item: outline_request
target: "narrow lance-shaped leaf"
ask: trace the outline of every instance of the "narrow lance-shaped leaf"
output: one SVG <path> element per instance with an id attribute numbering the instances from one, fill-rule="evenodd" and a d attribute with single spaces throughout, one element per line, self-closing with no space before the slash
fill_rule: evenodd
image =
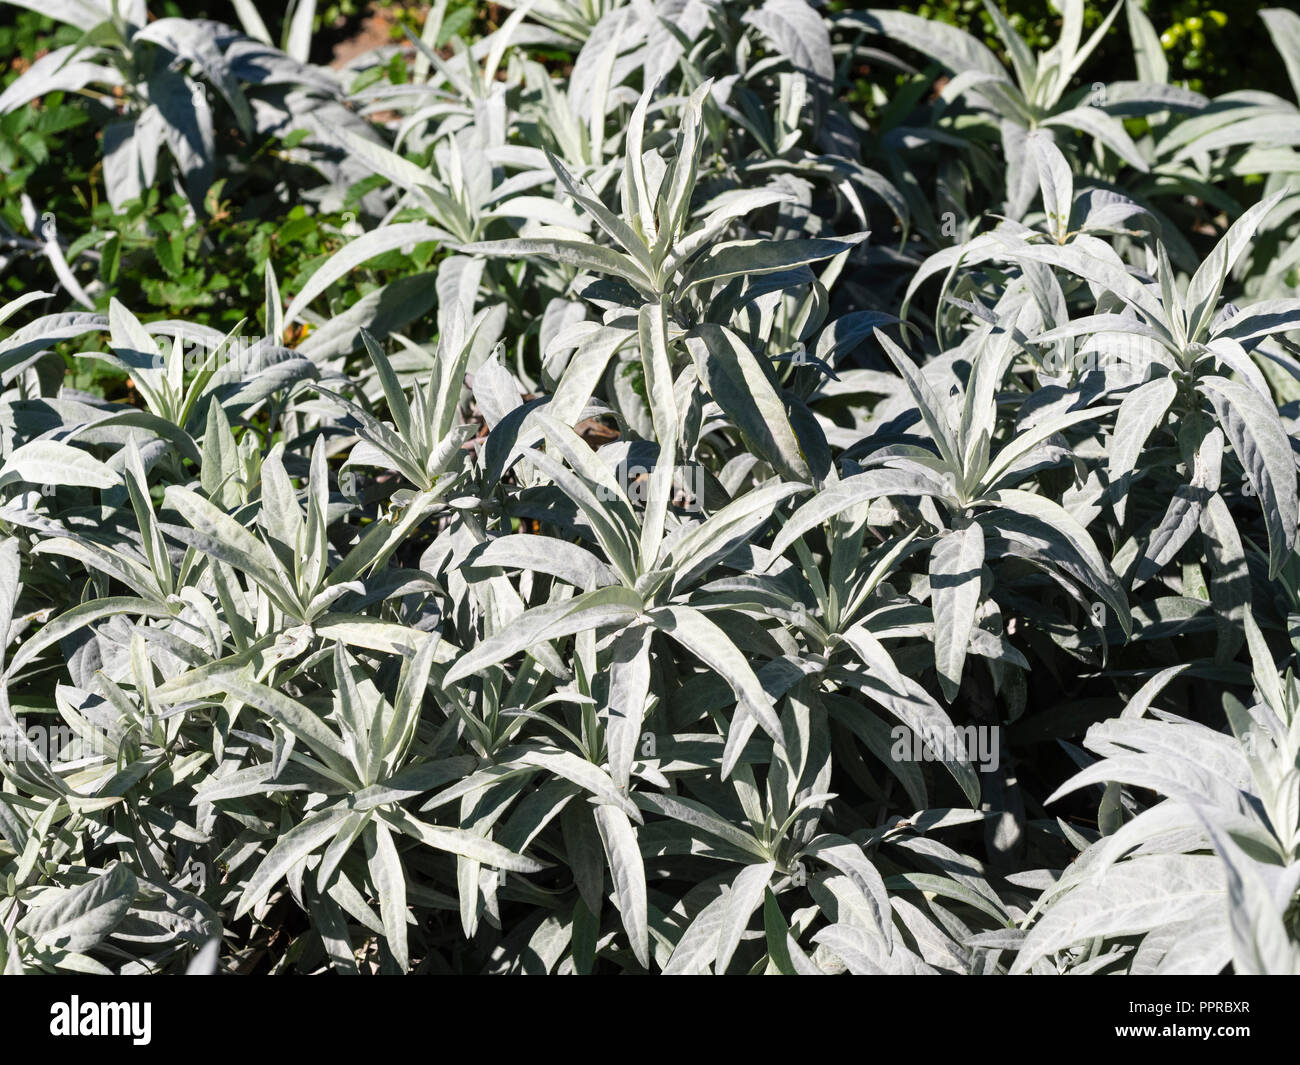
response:
<path id="1" fill-rule="evenodd" d="M 984 540 L 982 528 L 972 522 L 964 529 L 944 534 L 932 550 L 930 560 L 930 587 L 935 626 L 935 660 L 941 686 L 947 699 L 951 701 L 960 689 L 963 666 L 979 603 L 981 577 L 984 561 Z"/>
<path id="2" fill-rule="evenodd" d="M 606 733 L 611 777 L 617 786 L 626 789 L 629 785 L 631 768 L 640 738 L 642 721 L 651 681 L 650 645 L 652 630 L 649 626 L 632 626 L 625 630 L 614 643 L 609 671 L 610 681 L 606 727 Z"/>
<path id="3" fill-rule="evenodd" d="M 700 376 L 713 398 L 734 422 L 749 445 L 787 479 L 805 483 L 811 479 L 811 471 L 779 394 L 752 351 L 729 328 L 704 323 L 685 339 Z"/>
<path id="4" fill-rule="evenodd" d="M 500 664 L 514 655 L 543 641 L 557 639 L 582 631 L 608 625 L 623 626 L 641 613 L 644 605 L 638 593 L 626 587 L 609 587 L 578 595 L 569 600 L 532 608 L 499 633 L 483 641 L 457 660 L 444 678 L 444 683 L 452 684 L 493 665 Z"/>
<path id="5" fill-rule="evenodd" d="M 1125 519 L 1130 479 L 1137 466 L 1138 459 L 1150 435 L 1162 422 L 1177 393 L 1177 386 L 1171 377 L 1164 376 L 1142 385 L 1125 397 L 1119 407 L 1107 454 L 1108 478 L 1115 494 L 1113 503 L 1117 520 L 1122 524 Z"/>
<path id="6" fill-rule="evenodd" d="M 764 892 L 775 869 L 774 862 L 748 866 L 734 879 L 723 913 L 718 935 L 718 943 L 715 967 L 716 974 L 722 974 L 729 964 L 754 912 L 762 902 Z"/>
<path id="7" fill-rule="evenodd" d="M 624 928 L 628 936 L 633 953 L 644 968 L 650 968 L 649 943 L 648 900 L 644 864 L 637 841 L 636 834 L 625 813 L 616 807 L 601 805 L 595 809 L 595 818 L 615 887 L 615 896 Z"/>
<path id="8" fill-rule="evenodd" d="M 1212 402 L 1220 424 L 1258 497 L 1264 517 L 1268 540 L 1270 579 L 1275 579 L 1295 547 L 1300 504 L 1297 500 L 1295 461 L 1289 438 L 1273 405 L 1252 388 L 1222 377 L 1208 376 L 1198 381 L 1198 387 Z"/>

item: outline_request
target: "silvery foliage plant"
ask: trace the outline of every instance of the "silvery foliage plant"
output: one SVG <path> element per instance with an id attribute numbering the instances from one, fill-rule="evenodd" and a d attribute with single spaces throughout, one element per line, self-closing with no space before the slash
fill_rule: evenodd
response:
<path id="1" fill-rule="evenodd" d="M 312 204 L 375 177 L 363 226 L 288 299 L 267 267 L 264 302 L 230 335 L 113 302 L 101 313 L 65 287 L 12 300 L 0 344 L 0 967 L 4 972 L 671 973 L 1295 973 L 1300 971 L 1300 636 L 1297 475 L 1300 303 L 1283 279 L 1300 258 L 1300 139 L 1294 101 L 1245 90 L 1212 100 L 1172 84 L 1151 24 L 1130 0 L 1085 39 L 1082 0 L 1061 0 L 1058 43 L 1036 54 L 989 5 L 1011 64 L 960 31 L 887 10 L 832 15 L 801 0 L 541 0 L 512 4 L 488 37 L 441 41 L 445 1 L 410 42 L 411 78 L 358 89 L 308 62 L 313 4 L 302 4 L 274 43 L 253 3 L 237 4 L 242 27 L 146 17 L 143 3 L 47 0 L 41 9 L 86 31 L 81 43 L 41 59 L 0 97 L 6 111 L 54 89 L 123 93 L 103 128 L 110 196 L 173 182 L 197 200 L 215 174 L 214 120 L 281 134 L 307 127 Z M 433 242 L 433 265 L 340 309 L 335 296 L 382 255 Z M 899 72 L 900 93 L 868 121 L 847 90 L 863 57 Z M 1088 59 L 1111 26 L 1133 39 L 1132 80 L 1094 85 Z M 132 378 L 134 404 L 72 389 L 66 364 L 95 361 Z M 1276 8 L 1261 20 L 1300 97 L 1300 16 Z M 1191 196 L 1222 206 L 1213 238 L 1186 225 Z M 1214 191 L 1241 173 L 1262 175 L 1248 204 Z"/>

